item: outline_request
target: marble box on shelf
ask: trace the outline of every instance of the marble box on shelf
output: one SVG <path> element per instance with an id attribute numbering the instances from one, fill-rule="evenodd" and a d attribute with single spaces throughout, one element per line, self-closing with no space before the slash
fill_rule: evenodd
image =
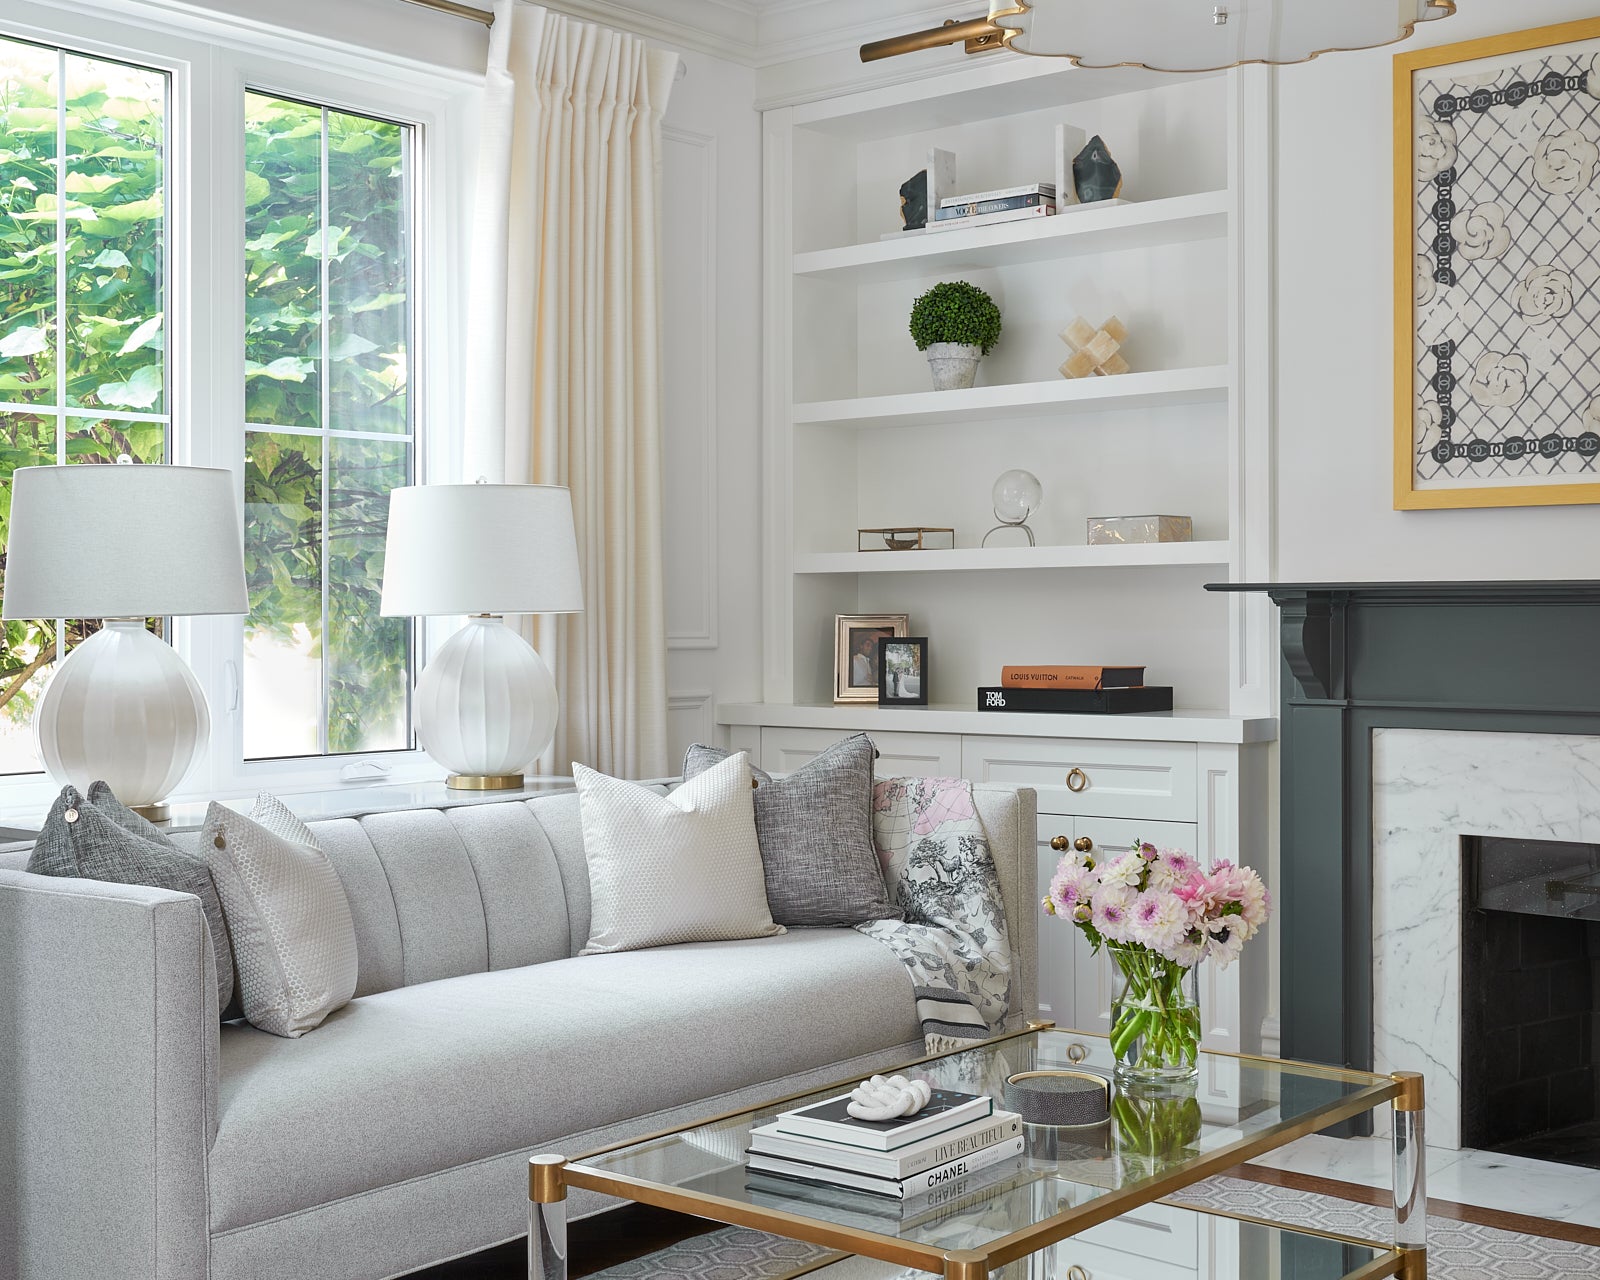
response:
<path id="1" fill-rule="evenodd" d="M 1186 516 L 1153 514 L 1114 517 L 1106 516 L 1089 516 L 1088 521 L 1087 543 L 1093 545 L 1144 544 L 1188 542 L 1193 540 L 1192 517 Z"/>

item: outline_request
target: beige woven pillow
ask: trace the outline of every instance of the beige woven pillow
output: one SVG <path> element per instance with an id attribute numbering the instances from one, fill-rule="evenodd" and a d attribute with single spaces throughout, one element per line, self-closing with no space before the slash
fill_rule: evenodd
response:
<path id="1" fill-rule="evenodd" d="M 338 875 L 308 828 L 274 797 L 263 792 L 248 818 L 213 802 L 209 807 L 200 841 L 220 897 L 232 946 L 240 1000 L 246 1021 L 265 1031 L 292 1039 L 307 1033 L 353 997 L 357 980 L 357 941 L 347 898 Z"/>
<path id="2" fill-rule="evenodd" d="M 716 765 L 666 795 L 574 764 L 591 895 L 591 929 L 582 956 L 687 942 L 753 938 L 786 932 L 772 921 L 766 896 L 763 866 L 755 827 L 749 756 L 741 752 Z"/>

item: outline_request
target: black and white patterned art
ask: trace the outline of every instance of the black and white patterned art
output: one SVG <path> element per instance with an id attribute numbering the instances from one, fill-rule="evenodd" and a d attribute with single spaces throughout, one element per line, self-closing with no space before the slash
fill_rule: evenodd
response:
<path id="1" fill-rule="evenodd" d="M 1415 491 L 1507 488 L 1531 491 L 1503 502 L 1594 500 L 1555 486 L 1600 484 L 1600 87 L 1600 54 L 1594 44 L 1547 49 L 1418 70 L 1412 80 L 1414 301 L 1411 488 Z"/>

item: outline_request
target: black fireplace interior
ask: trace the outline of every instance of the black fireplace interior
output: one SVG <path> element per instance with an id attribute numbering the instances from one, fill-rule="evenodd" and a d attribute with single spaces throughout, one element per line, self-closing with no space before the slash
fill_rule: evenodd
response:
<path id="1" fill-rule="evenodd" d="M 1462 1146 L 1600 1169 L 1600 1043 L 1600 845 L 1478 837 L 1463 837 L 1462 1094 Z"/>

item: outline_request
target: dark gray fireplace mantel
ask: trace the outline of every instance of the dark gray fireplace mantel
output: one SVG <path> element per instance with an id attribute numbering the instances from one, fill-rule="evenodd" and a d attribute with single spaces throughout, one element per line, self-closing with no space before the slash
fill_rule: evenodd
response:
<path id="1" fill-rule="evenodd" d="M 1208 585 L 1210 591 L 1267 593 L 1279 607 L 1284 666 L 1281 699 L 1281 861 L 1277 919 L 1282 961 L 1280 1013 L 1284 1056 L 1370 1069 L 1372 1062 L 1372 730 L 1390 728 L 1600 734 L 1600 580 L 1536 582 L 1250 583 Z"/>

